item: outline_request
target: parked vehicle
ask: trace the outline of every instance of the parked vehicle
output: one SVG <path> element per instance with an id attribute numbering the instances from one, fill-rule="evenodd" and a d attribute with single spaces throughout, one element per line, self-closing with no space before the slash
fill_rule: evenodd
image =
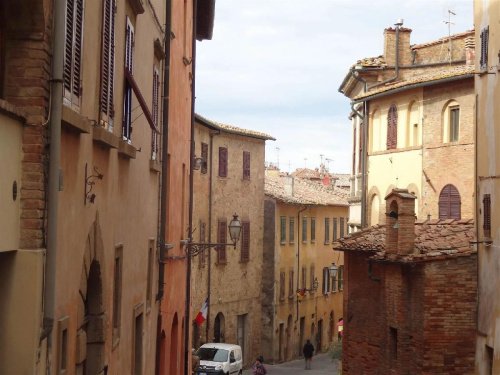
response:
<path id="1" fill-rule="evenodd" d="M 196 354 L 200 359 L 200 364 L 196 371 L 196 375 L 211 375 L 215 374 L 220 375 L 241 375 L 243 363 L 241 347 L 237 345 L 221 343 L 206 343 L 199 348 Z"/>

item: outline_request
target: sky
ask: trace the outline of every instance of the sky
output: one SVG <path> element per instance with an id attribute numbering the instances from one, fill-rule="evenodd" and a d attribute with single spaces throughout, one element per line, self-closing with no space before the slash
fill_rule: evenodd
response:
<path id="1" fill-rule="evenodd" d="M 361 58 L 381 55 L 383 51 L 383 30 L 402 18 L 405 26 L 412 29 L 411 44 L 418 44 L 448 36 L 448 9 L 453 10 L 451 33 L 458 33 L 473 28 L 473 0 L 268 0 L 216 0 L 213 40 L 198 42 L 196 73 L 196 112 L 209 119 L 243 128 L 261 131 L 273 136 L 277 141 L 266 141 L 266 161 L 278 164 L 282 171 L 291 172 L 298 168 L 318 168 L 323 154 L 323 161 L 334 173 L 350 173 L 352 149 L 352 129 L 348 117 L 350 110 L 349 100 L 337 91 L 352 64 Z"/>

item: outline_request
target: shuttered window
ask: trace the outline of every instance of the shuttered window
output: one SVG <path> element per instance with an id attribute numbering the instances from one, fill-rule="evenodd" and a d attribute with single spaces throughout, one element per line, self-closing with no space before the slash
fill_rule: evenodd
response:
<path id="1" fill-rule="evenodd" d="M 336 292 L 337 290 L 337 279 L 338 271 L 336 276 L 335 274 L 335 276 L 331 278 L 331 290 L 332 292 Z"/>
<path id="2" fill-rule="evenodd" d="M 483 198 L 483 227 L 484 237 L 489 238 L 491 237 L 491 199 L 490 194 L 485 194 Z"/>
<path id="3" fill-rule="evenodd" d="M 130 142 L 131 138 L 132 130 L 132 92 L 133 90 L 131 84 L 127 81 L 125 81 L 124 88 L 124 110 L 122 132 L 123 139 Z M 127 16 L 125 39 L 125 69 L 128 70 L 131 75 L 133 75 L 133 58 L 134 36 L 134 28 L 129 18 Z"/>
<path id="4" fill-rule="evenodd" d="M 458 141 L 459 137 L 459 115 L 460 113 L 459 106 L 454 106 L 449 108 L 449 122 L 450 126 L 449 133 L 449 140 L 450 142 L 454 142 Z"/>
<path id="5" fill-rule="evenodd" d="M 338 220 L 337 218 L 333 218 L 333 241 L 336 241 L 338 237 L 338 230 L 337 228 Z"/>
<path id="6" fill-rule="evenodd" d="M 316 233 L 315 228 L 316 219 L 315 218 L 311 218 L 311 242 L 315 242 Z"/>
<path id="7" fill-rule="evenodd" d="M 201 243 L 205 243 L 206 241 L 206 223 L 200 220 L 199 223 L 199 242 Z M 206 250 L 202 250 L 199 255 L 199 262 L 200 268 L 204 266 L 206 262 Z"/>
<path id="8" fill-rule="evenodd" d="M 250 180 L 250 152 L 246 151 L 243 151 L 243 179 L 246 180 Z"/>
<path id="9" fill-rule="evenodd" d="M 219 177 L 227 177 L 228 163 L 228 149 L 225 147 L 219 147 L 219 174 L 218 172 Z"/>
<path id="10" fill-rule="evenodd" d="M 289 220 L 289 243 L 294 243 L 294 236 L 295 232 L 294 227 L 294 217 L 290 217 Z"/>
<path id="11" fill-rule="evenodd" d="M 286 240 L 286 218 L 285 216 L 281 216 L 280 219 L 280 244 L 285 244 Z"/>
<path id="12" fill-rule="evenodd" d="M 488 26 L 484 28 L 483 28 L 480 35 L 481 43 L 480 69 L 483 70 L 487 70 L 488 68 L 488 55 L 489 33 L 489 26 Z"/>
<path id="13" fill-rule="evenodd" d="M 217 243 L 226 243 L 227 235 L 227 221 L 224 219 L 219 219 L 218 222 L 217 239 Z M 227 262 L 226 253 L 226 246 L 221 245 L 217 247 L 217 263 L 221 264 L 225 264 Z"/>
<path id="14" fill-rule="evenodd" d="M 454 185 L 448 184 L 442 190 L 439 197 L 439 219 L 461 219 L 461 206 L 460 195 L 458 191 Z"/>
<path id="15" fill-rule="evenodd" d="M 294 286 L 294 272 L 295 271 L 291 270 L 289 272 L 289 292 L 288 296 L 289 298 L 293 298 L 295 293 Z"/>
<path id="16" fill-rule="evenodd" d="M 111 132 L 113 130 L 114 108 L 114 71 L 115 49 L 115 0 L 104 0 L 103 3 L 102 40 L 101 63 L 101 81 L 100 104 L 100 124 Z"/>
<path id="17" fill-rule="evenodd" d="M 306 289 L 307 283 L 307 269 L 306 267 L 302 267 L 302 278 L 301 287 L 302 289 Z"/>
<path id="18" fill-rule="evenodd" d="M 322 291 L 324 295 L 327 295 L 330 291 L 330 280 L 329 271 L 328 267 L 324 267 L 326 268 L 323 268 L 323 274 Z"/>
<path id="19" fill-rule="evenodd" d="M 155 127 L 159 128 L 158 124 L 159 122 L 159 98 L 160 80 L 159 69 L 155 66 L 153 70 L 153 80 L 152 103 L 152 116 Z M 158 149 L 159 139 L 159 134 L 154 130 L 152 130 L 151 150 L 151 160 L 158 160 L 158 155 L 159 147 Z"/>
<path id="20" fill-rule="evenodd" d="M 242 262 L 246 262 L 249 260 L 250 244 L 250 222 L 246 221 L 242 221 L 241 243 L 241 252 L 240 261 Z"/>
<path id="21" fill-rule="evenodd" d="M 339 266 L 338 271 L 337 280 L 338 278 L 338 289 L 339 291 L 343 290 L 343 280 L 344 266 Z"/>
<path id="22" fill-rule="evenodd" d="M 397 147 L 397 130 L 398 116 L 396 104 L 392 104 L 390 108 L 388 113 L 387 124 L 387 150 L 396 149 Z"/>
<path id="23" fill-rule="evenodd" d="M 66 4 L 65 27 L 65 42 L 63 79 L 64 87 L 64 100 L 65 104 L 70 106 L 75 109 L 79 109 L 80 105 L 82 70 L 83 27 L 84 7 L 83 0 L 67 0 Z"/>
<path id="24" fill-rule="evenodd" d="M 327 244 L 330 242 L 330 220 L 329 218 L 325 218 L 324 231 L 324 243 Z"/>
<path id="25" fill-rule="evenodd" d="M 302 220 L 302 242 L 306 242 L 307 240 L 307 219 L 305 216 Z"/>
<path id="26" fill-rule="evenodd" d="M 279 289 L 280 300 L 284 300 L 285 298 L 285 285 L 286 279 L 285 281 L 286 275 L 286 273 L 284 272 L 280 272 L 280 291 Z"/>
<path id="27" fill-rule="evenodd" d="M 201 171 L 202 174 L 206 174 L 208 169 L 208 144 L 204 143 L 201 143 L 201 156 L 202 160 Z"/>
<path id="28" fill-rule="evenodd" d="M 344 236 L 344 219 L 342 216 L 340 219 L 340 238 L 343 238 Z"/>
<path id="29" fill-rule="evenodd" d="M 314 292 L 314 288 L 315 274 L 315 267 L 316 266 L 312 265 L 310 267 L 310 288 L 312 293 Z"/>

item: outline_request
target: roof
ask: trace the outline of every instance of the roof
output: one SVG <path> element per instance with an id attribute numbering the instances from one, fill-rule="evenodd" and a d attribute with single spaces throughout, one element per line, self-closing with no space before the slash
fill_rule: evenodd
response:
<path id="1" fill-rule="evenodd" d="M 332 179 L 336 180 L 335 181 L 335 186 L 340 187 L 345 187 L 350 188 L 351 184 L 351 175 L 349 174 L 331 174 Z"/>
<path id="2" fill-rule="evenodd" d="M 454 78 L 466 78 L 473 77 L 474 70 L 474 66 L 469 66 L 462 65 L 458 66 L 444 66 L 437 70 L 424 74 L 416 75 L 404 80 L 394 81 L 358 95 L 353 98 L 354 101 L 364 99 L 399 88 L 404 88 L 409 89 L 419 84 L 426 83 L 438 83 L 443 80 Z"/>
<path id="3" fill-rule="evenodd" d="M 349 194 L 343 189 L 336 188 L 332 186 L 325 186 L 320 182 L 310 180 L 291 176 L 274 176 L 265 174 L 265 194 L 282 202 L 293 204 L 314 205 L 327 206 L 331 205 L 342 206 L 349 206 L 347 201 Z M 286 186 L 288 183 L 293 184 L 292 192 L 289 192 Z"/>
<path id="4" fill-rule="evenodd" d="M 233 125 L 224 124 L 216 121 L 210 120 L 198 114 L 195 114 L 195 119 L 202 124 L 209 127 L 213 129 L 220 130 L 229 133 L 244 136 L 256 138 L 266 140 L 277 140 L 273 137 L 265 133 L 253 130 L 241 128 L 237 127 Z"/>
<path id="5" fill-rule="evenodd" d="M 446 220 L 429 220 L 415 223 L 415 250 L 413 254 L 401 255 L 387 253 L 385 249 L 385 243 L 386 225 L 377 225 L 354 233 L 335 242 L 334 247 L 335 250 L 363 252 L 371 255 L 372 260 L 397 262 L 400 263 L 411 263 L 416 262 L 451 258 L 470 255 L 476 253 L 476 250 L 470 246 L 470 242 L 475 240 L 474 220 L 460 220 L 448 219 Z"/>
<path id="6" fill-rule="evenodd" d="M 366 68 L 383 67 L 387 66 L 385 59 L 382 55 L 379 55 L 381 56 L 364 58 L 357 61 L 353 66 L 353 67 L 360 68 Z"/>
<path id="7" fill-rule="evenodd" d="M 452 40 L 457 39 L 459 39 L 469 35 L 474 35 L 474 30 L 467 30 L 467 31 L 447 36 L 431 41 L 425 43 L 417 44 L 411 46 L 411 49 L 419 49 L 431 46 L 448 42 L 451 38 Z"/>

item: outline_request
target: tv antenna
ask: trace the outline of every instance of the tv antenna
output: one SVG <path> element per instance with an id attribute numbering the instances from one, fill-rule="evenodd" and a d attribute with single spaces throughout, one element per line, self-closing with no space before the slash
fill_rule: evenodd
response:
<path id="1" fill-rule="evenodd" d="M 277 152 L 277 167 L 279 170 L 279 154 L 280 148 L 278 147 L 275 148 Z"/>
<path id="2" fill-rule="evenodd" d="M 443 21 L 448 27 L 449 47 L 448 46 L 449 59 L 450 65 L 452 61 L 452 49 L 451 30 L 451 26 L 454 25 L 455 25 L 455 23 L 451 21 L 451 17 L 456 15 L 457 14 L 453 11 L 449 9 L 448 10 L 448 19 L 447 21 Z"/>
<path id="3" fill-rule="evenodd" d="M 332 160 L 334 159 L 326 158 L 325 160 L 327 164 L 327 169 L 329 172 L 329 163 L 334 161 Z"/>

